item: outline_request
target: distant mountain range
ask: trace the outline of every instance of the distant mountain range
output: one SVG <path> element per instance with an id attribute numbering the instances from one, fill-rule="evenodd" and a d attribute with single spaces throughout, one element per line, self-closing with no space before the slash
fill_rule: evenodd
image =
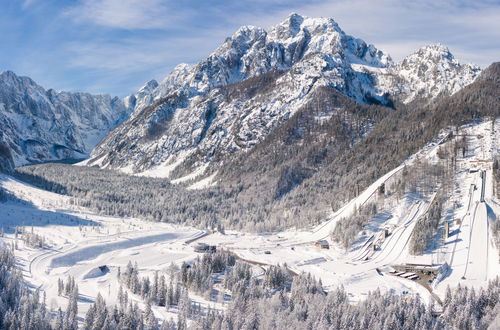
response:
<path id="1" fill-rule="evenodd" d="M 117 97 L 113 98 L 108 95 L 93 95 L 86 93 L 79 93 L 59 92 L 52 89 L 46 90 L 27 77 L 20 77 L 10 71 L 0 72 L 0 167 L 6 168 L 14 166 L 57 160 L 80 159 L 88 157 L 93 148 L 105 135 L 108 131 L 127 118 L 132 109 L 128 109 L 122 100 Z"/>

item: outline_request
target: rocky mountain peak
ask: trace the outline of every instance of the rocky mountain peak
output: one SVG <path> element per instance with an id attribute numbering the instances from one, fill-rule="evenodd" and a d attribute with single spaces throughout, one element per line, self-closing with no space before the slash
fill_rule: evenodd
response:
<path id="1" fill-rule="evenodd" d="M 481 71 L 478 66 L 470 64 L 463 64 L 456 60 L 454 56 L 447 47 L 440 44 L 432 44 L 423 47 L 406 57 L 399 63 L 395 65 L 394 72 L 400 77 L 400 81 L 396 86 L 396 90 L 392 93 L 400 94 L 402 101 L 407 103 L 419 98 L 434 98 L 440 95 L 451 95 L 475 80 Z"/>
<path id="2" fill-rule="evenodd" d="M 0 83 L 3 87 L 0 90 L 0 94 L 3 89 L 9 88 L 14 88 L 20 90 L 18 91 L 30 89 L 33 91 L 41 92 L 42 90 L 31 78 L 24 76 L 18 76 L 13 72 L 9 70 L 0 73 Z"/>
<path id="3" fill-rule="evenodd" d="M 448 47 L 440 44 L 430 44 L 422 47 L 416 51 L 404 58 L 400 64 L 400 66 L 405 67 L 414 66 L 415 63 L 424 64 L 433 63 L 431 64 L 447 63 L 451 63 L 458 64 L 458 61 L 455 60 L 454 55 L 450 51 Z"/>
<path id="4" fill-rule="evenodd" d="M 159 83 L 155 80 L 153 79 L 148 82 L 142 87 L 139 89 L 139 93 L 150 93 L 159 86 Z"/>
<path id="5" fill-rule="evenodd" d="M 300 27 L 304 20 L 304 17 L 296 13 L 291 13 L 293 14 L 290 14 L 286 21 L 288 23 L 289 31 L 290 31 L 292 36 L 296 35 L 300 30 Z"/>
<path id="6" fill-rule="evenodd" d="M 450 51 L 448 47 L 440 43 L 437 43 L 433 44 L 425 45 L 415 52 L 416 53 L 423 57 L 426 57 L 426 54 L 431 54 L 434 56 L 438 56 L 443 58 L 453 59 L 453 55 Z"/>
<path id="7" fill-rule="evenodd" d="M 354 38 L 344 33 L 333 19 L 327 18 L 311 18 L 292 13 L 282 22 L 272 27 L 267 31 L 261 28 L 253 26 L 242 26 L 209 56 L 195 65 L 190 66 L 185 64 L 178 65 L 152 92 L 146 96 L 141 89 L 134 97 L 138 100 L 134 103 L 136 108 L 143 108 L 177 90 L 181 89 L 192 97 L 209 93 L 213 88 L 235 83 L 275 70 L 288 70 L 297 64 L 302 68 L 309 66 L 312 70 L 319 70 L 315 75 L 321 74 L 321 70 L 331 71 L 342 66 L 341 71 L 350 70 L 349 63 L 359 63 L 370 66 L 379 67 L 386 67 L 392 63 L 390 56 L 359 39 Z M 301 63 L 305 59 L 316 64 Z M 338 84 L 339 88 L 344 88 L 346 84 Z M 362 96 L 355 96 L 358 100 L 363 100 Z"/>
<path id="8" fill-rule="evenodd" d="M 271 29 L 271 33 L 275 35 L 277 38 L 282 39 L 294 38 L 301 30 L 301 26 L 304 21 L 304 17 L 296 13 L 292 13 L 281 23 L 275 26 Z"/>

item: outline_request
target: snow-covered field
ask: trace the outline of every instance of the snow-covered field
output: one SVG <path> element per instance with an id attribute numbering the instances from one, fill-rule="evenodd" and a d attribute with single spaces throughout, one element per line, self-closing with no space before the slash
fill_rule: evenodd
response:
<path id="1" fill-rule="evenodd" d="M 69 275 L 74 276 L 80 291 L 79 314 L 82 318 L 99 292 L 110 303 L 115 303 L 119 286 L 117 276 L 118 267 L 124 268 L 128 262 L 137 262 L 141 276 L 152 275 L 155 270 L 167 272 L 168 265 L 192 261 L 200 254 L 193 251 L 193 244 L 204 242 L 231 250 L 243 259 L 260 264 L 285 264 L 294 272 L 308 272 L 321 279 L 326 290 L 342 284 L 354 303 L 376 288 L 396 293 L 408 292 L 419 295 L 427 302 L 443 297 L 447 286 L 465 285 L 482 286 L 500 273 L 499 254 L 493 242 L 489 226 L 500 215 L 500 203 L 493 197 L 492 162 L 493 154 L 498 154 L 497 140 L 499 134 L 491 129 L 491 123 L 487 122 L 470 126 L 462 134 L 468 134 L 469 152 L 457 162 L 452 198 L 455 202 L 453 209 L 447 209 L 445 213 L 451 224 L 449 237 L 438 241 L 436 247 L 419 256 L 411 256 L 408 249 L 413 229 L 418 218 L 426 213 L 435 194 L 426 197 L 408 194 L 397 203 L 390 204 L 372 219 L 352 246 L 346 250 L 333 244 L 329 236 L 339 219 L 350 215 L 355 209 L 371 200 L 382 183 L 388 184 L 403 168 L 418 159 L 425 158 L 432 162 L 437 162 L 437 151 L 447 132 L 399 167 L 386 174 L 358 196 L 328 218 L 324 223 L 309 231 L 291 230 L 277 233 L 255 234 L 228 231 L 224 234 L 218 233 L 207 235 L 191 243 L 189 241 L 205 234 L 203 230 L 162 223 L 147 222 L 136 219 L 103 216 L 71 204 L 71 198 L 41 190 L 4 175 L 0 175 L 0 185 L 20 199 L 0 204 L 0 225 L 6 233 L 2 240 L 8 244 L 17 244 L 16 254 L 27 283 L 46 292 L 48 306 L 53 310 L 59 306 L 66 306 L 68 298 L 57 296 L 57 279 L 65 279 Z M 407 263 L 434 265 L 449 264 L 449 269 L 430 285 L 424 287 L 421 283 L 388 274 L 392 266 Z M 15 234 L 16 225 L 44 237 L 49 247 L 42 249 L 29 248 Z M 156 316 L 163 319 L 175 316 L 175 310 L 169 311 L 163 307 L 153 307 Z M 329 240 L 330 249 L 317 249 L 313 243 L 321 239 Z M 204 306 L 223 308 L 220 304 L 191 296 Z M 485 202 L 481 202 L 481 187 L 485 184 Z M 101 272 L 99 266 L 106 265 L 109 271 Z M 486 172 L 485 181 L 481 176 L 481 169 Z M 136 295 L 133 299 L 144 305 Z M 384 238 L 384 229 L 390 234 Z"/>
<path id="2" fill-rule="evenodd" d="M 118 267 L 124 268 L 129 261 L 138 263 L 142 274 L 152 273 L 156 270 L 166 270 L 170 263 L 180 263 L 193 260 L 196 256 L 192 249 L 186 246 L 185 242 L 205 233 L 200 230 L 161 223 L 146 222 L 136 219 L 127 219 L 115 217 L 103 216 L 69 205 L 70 198 L 38 189 L 3 175 L 0 178 L 1 185 L 26 203 L 11 201 L 1 204 L 0 223 L 6 234 L 2 240 L 9 244 L 15 243 L 15 226 L 25 226 L 25 231 L 31 231 L 44 237 L 49 247 L 44 249 L 36 249 L 25 246 L 21 239 L 17 239 L 18 250 L 16 254 L 25 277 L 29 284 L 46 292 L 48 306 L 54 309 L 58 306 L 66 306 L 67 298 L 57 296 L 57 280 L 73 276 L 78 284 L 80 295 L 79 313 L 82 318 L 99 292 L 110 303 L 115 303 L 119 286 L 117 276 Z M 171 317 L 173 313 L 169 313 L 163 308 L 155 308 L 156 315 L 161 318 Z M 100 272 L 98 266 L 108 266 L 109 272 Z"/>

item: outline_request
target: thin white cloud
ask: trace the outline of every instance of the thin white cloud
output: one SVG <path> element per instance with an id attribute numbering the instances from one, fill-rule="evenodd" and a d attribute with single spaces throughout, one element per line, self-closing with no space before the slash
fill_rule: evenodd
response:
<path id="1" fill-rule="evenodd" d="M 170 1 L 160 0 L 82 0 L 80 3 L 67 9 L 64 14 L 79 23 L 88 23 L 108 27 L 126 29 L 162 29 L 167 28 L 178 22 L 177 18 L 184 16 L 190 11 L 185 8 L 181 13 L 178 11 L 173 11 L 170 7 Z"/>
<path id="2" fill-rule="evenodd" d="M 25 9 L 32 5 L 34 3 L 35 3 L 36 0 L 24 0 L 22 4 L 22 8 Z"/>

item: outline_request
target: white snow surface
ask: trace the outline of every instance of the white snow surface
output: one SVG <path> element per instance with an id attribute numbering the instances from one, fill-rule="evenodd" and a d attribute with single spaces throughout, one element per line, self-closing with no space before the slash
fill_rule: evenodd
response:
<path id="1" fill-rule="evenodd" d="M 229 249 L 247 261 L 271 265 L 286 263 L 293 272 L 308 272 L 321 279 L 327 291 L 342 284 L 353 302 L 359 301 L 374 289 L 400 294 L 405 290 L 429 303 L 443 298 L 447 286 L 465 285 L 477 287 L 486 285 L 487 281 L 500 274 L 499 253 L 493 242 L 488 222 L 497 221 L 500 214 L 500 202 L 493 196 L 492 181 L 492 157 L 498 154 L 498 130 L 492 130 L 490 121 L 468 125 L 462 132 L 468 135 L 469 150 L 465 157 L 459 157 L 454 187 L 453 198 L 460 206 L 454 210 L 446 210 L 445 214 L 451 214 L 450 236 L 420 256 L 410 256 L 408 249 L 409 241 L 417 219 L 426 212 L 435 194 L 426 197 L 409 194 L 380 211 L 361 232 L 356 242 L 347 251 L 330 241 L 329 235 L 339 218 L 349 215 L 355 208 L 377 197 L 373 194 L 383 182 L 388 186 L 403 166 L 423 158 L 433 162 L 438 161 L 437 152 L 439 147 L 446 144 L 443 139 L 449 131 L 445 131 L 435 140 L 399 167 L 387 173 L 357 197 L 326 219 L 324 223 L 311 230 L 289 230 L 282 232 L 258 234 L 228 231 L 224 234 L 216 233 L 202 237 L 198 241 Z M 75 276 L 80 292 L 79 313 L 82 317 L 99 292 L 110 303 L 115 303 L 118 287 L 116 276 L 118 267 L 125 267 L 129 260 L 138 263 L 141 275 L 152 275 L 155 270 L 163 272 L 171 262 L 192 261 L 198 255 L 190 244 L 185 243 L 188 239 L 203 236 L 204 230 L 161 223 L 146 222 L 136 219 L 103 216 L 72 205 L 71 198 L 41 190 L 1 174 L 0 185 L 24 202 L 9 201 L 0 205 L 0 223 L 7 234 L 0 240 L 10 244 L 14 241 L 13 226 L 23 226 L 47 238 L 50 247 L 42 250 L 27 247 L 20 241 L 16 254 L 26 280 L 31 285 L 46 292 L 49 306 L 66 306 L 66 298 L 57 296 L 57 277 Z M 437 265 L 448 264 L 450 269 L 430 285 L 424 287 L 421 283 L 387 274 L 394 265 L 407 263 Z M 485 203 L 480 201 L 481 181 L 480 172 L 469 173 L 470 167 L 486 171 Z M 155 307 L 155 315 L 161 319 L 175 317 L 175 312 Z M 205 307 L 225 308 L 201 297 L 191 296 Z M 330 244 L 330 250 L 317 249 L 313 242 L 325 238 Z M 110 271 L 101 275 L 96 272 L 96 268 L 105 264 Z M 382 230 L 388 227 L 390 235 L 383 239 Z M 376 251 L 371 248 L 374 241 L 380 246 Z M 132 297 L 144 307 L 139 297 Z M 460 226 L 454 219 L 463 219 Z M 473 190 L 472 183 L 479 189 Z"/>

